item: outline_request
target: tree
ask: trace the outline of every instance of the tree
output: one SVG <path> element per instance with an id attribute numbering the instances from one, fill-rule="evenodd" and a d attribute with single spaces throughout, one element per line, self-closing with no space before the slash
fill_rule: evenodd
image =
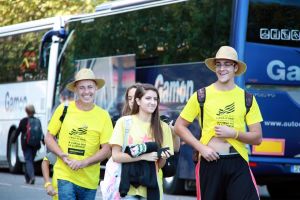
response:
<path id="1" fill-rule="evenodd" d="M 1 1 L 0 14 L 0 26 L 12 25 L 13 24 L 30 21 L 45 18 L 57 16 L 78 14 L 89 13 L 94 12 L 96 6 L 108 0 L 70 0 L 66 1 L 60 0 L 47 0 L 49 1 L 41 0 L 7 0 L 5 1 Z"/>

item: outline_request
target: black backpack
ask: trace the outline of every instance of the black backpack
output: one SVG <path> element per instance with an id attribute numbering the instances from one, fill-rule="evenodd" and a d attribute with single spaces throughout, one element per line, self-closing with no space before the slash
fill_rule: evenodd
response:
<path id="1" fill-rule="evenodd" d="M 41 123 L 39 119 L 34 117 L 29 117 L 28 120 L 26 127 L 26 135 L 25 140 L 27 145 L 32 147 L 39 148 L 41 144 L 40 143 L 43 137 L 43 135 Z"/>
<path id="2" fill-rule="evenodd" d="M 201 121 L 200 126 L 201 124 L 201 131 L 203 128 L 203 121 L 204 105 L 206 98 L 206 88 L 204 87 L 198 90 L 197 91 L 197 99 L 200 107 L 201 115 Z M 246 109 L 246 113 L 245 118 L 252 105 L 253 99 L 253 94 L 250 93 L 245 90 L 244 91 L 245 105 Z M 193 153 L 193 158 L 194 162 L 197 162 L 198 160 L 198 153 L 199 152 L 195 151 Z"/>

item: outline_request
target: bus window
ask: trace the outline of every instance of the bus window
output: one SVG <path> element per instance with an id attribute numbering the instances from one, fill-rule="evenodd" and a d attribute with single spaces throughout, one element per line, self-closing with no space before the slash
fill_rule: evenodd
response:
<path id="1" fill-rule="evenodd" d="M 47 68 L 42 68 L 38 65 L 39 61 L 39 49 L 40 41 L 36 38 L 41 38 L 44 32 L 30 32 L 17 35 L 12 35 L 5 37 L 0 38 L 0 48 L 1 64 L 0 73 L 6 75 L 0 77 L 0 83 L 7 83 L 29 81 L 46 80 L 47 76 Z"/>

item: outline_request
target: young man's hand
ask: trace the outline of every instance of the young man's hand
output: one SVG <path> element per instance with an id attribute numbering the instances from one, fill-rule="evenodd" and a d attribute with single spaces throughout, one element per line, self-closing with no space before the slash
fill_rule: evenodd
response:
<path id="1" fill-rule="evenodd" d="M 200 153 L 202 157 L 208 161 L 214 161 L 218 159 L 219 159 L 219 155 L 215 150 L 208 146 L 204 145 L 203 145 L 201 149 L 202 150 L 199 150 Z"/>
<path id="2" fill-rule="evenodd" d="M 221 127 L 221 125 L 217 125 L 216 127 L 215 125 L 215 131 L 216 137 L 225 138 L 235 138 L 236 134 L 236 130 L 230 127 L 222 125 Z"/>

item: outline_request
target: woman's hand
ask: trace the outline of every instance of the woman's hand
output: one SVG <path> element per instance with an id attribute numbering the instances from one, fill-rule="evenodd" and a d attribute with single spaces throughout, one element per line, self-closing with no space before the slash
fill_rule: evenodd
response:
<path id="1" fill-rule="evenodd" d="M 158 160 L 158 156 L 157 152 L 153 152 L 149 153 L 146 153 L 141 155 L 140 158 L 141 160 L 152 161 L 157 161 Z"/>

